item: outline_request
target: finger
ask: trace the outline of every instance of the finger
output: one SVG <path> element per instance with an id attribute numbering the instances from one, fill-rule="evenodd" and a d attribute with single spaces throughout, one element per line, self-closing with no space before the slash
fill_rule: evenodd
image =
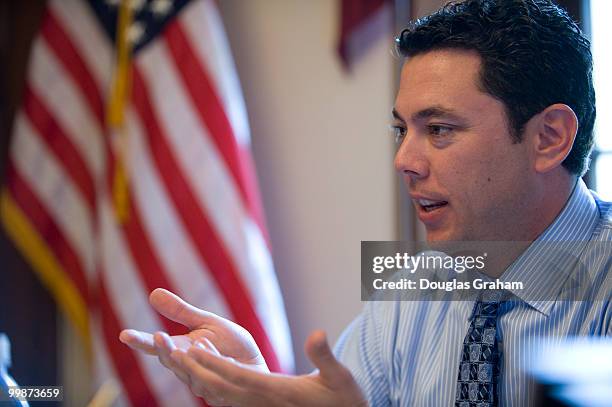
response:
<path id="1" fill-rule="evenodd" d="M 154 309 L 162 315 L 167 318 L 186 326 L 190 329 L 198 328 L 205 324 L 213 324 L 223 319 L 212 313 L 200 309 L 186 302 L 176 295 L 167 290 L 161 288 L 157 288 L 149 295 L 149 300 Z"/>
<path id="2" fill-rule="evenodd" d="M 119 340 L 133 349 L 144 352 L 151 355 L 156 355 L 155 347 L 154 346 L 153 335 L 148 333 L 131 329 L 126 329 L 121 332 L 119 336 Z"/>
<path id="3" fill-rule="evenodd" d="M 318 369 L 324 380 L 335 381 L 342 378 L 348 372 L 346 368 L 338 362 L 328 344 L 325 333 L 322 331 L 314 331 L 307 339 L 305 345 L 305 350 L 309 358 Z"/>
<path id="4" fill-rule="evenodd" d="M 174 361 L 183 367 L 191 383 L 190 387 L 193 393 L 205 399 L 207 403 L 216 405 L 221 404 L 235 404 L 239 405 L 244 398 L 244 391 L 238 387 L 233 385 L 209 370 L 205 368 L 185 352 L 178 350 L 171 354 Z"/>
<path id="5" fill-rule="evenodd" d="M 233 385 L 251 392 L 273 392 L 273 388 L 271 384 L 270 376 L 238 364 L 233 359 L 224 357 L 202 346 L 194 346 L 189 349 L 187 354 L 196 361 L 204 368 L 217 375 Z"/>
<path id="6" fill-rule="evenodd" d="M 169 335 L 164 332 L 157 332 L 154 336 L 154 342 L 160 363 L 174 373 L 180 380 L 189 385 L 190 384 L 188 376 L 184 369 L 177 365 L 171 357 L 171 353 L 176 349 L 176 347 Z"/>
<path id="7" fill-rule="evenodd" d="M 288 398 L 287 391 L 291 389 L 290 381 L 295 378 L 278 374 L 262 373 L 240 364 L 233 359 L 217 355 L 208 350 L 202 345 L 198 344 L 187 352 L 186 357 L 191 359 L 202 369 L 228 383 L 229 389 L 233 389 L 230 395 L 221 393 L 220 396 L 232 401 L 232 405 L 246 405 L 252 407 L 263 406 L 267 407 L 276 406 L 286 406 Z"/>
<path id="8" fill-rule="evenodd" d="M 218 356 L 221 356 L 221 354 L 217 348 L 215 346 L 208 338 L 204 337 L 202 338 L 196 342 L 196 344 L 200 344 L 204 346 L 204 348 L 209 350 L 214 354 Z"/>
<path id="9" fill-rule="evenodd" d="M 174 343 L 168 334 L 162 331 L 154 333 L 154 343 L 155 347 L 164 352 L 164 354 L 170 354 L 176 347 Z"/>
<path id="10" fill-rule="evenodd" d="M 172 368 L 173 363 L 170 358 L 170 354 L 175 348 L 175 347 L 168 335 L 162 332 L 158 332 L 153 335 L 155 349 L 160 361 L 164 366 L 168 368 Z"/>

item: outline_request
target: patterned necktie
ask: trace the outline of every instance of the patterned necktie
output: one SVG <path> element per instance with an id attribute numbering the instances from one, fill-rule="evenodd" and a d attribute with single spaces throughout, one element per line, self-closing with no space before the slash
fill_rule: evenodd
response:
<path id="1" fill-rule="evenodd" d="M 496 386 L 499 373 L 499 363 L 500 357 L 496 335 L 497 316 L 500 302 L 492 302 L 478 301 L 475 305 L 475 312 L 467 334 L 464 340 L 462 358 L 460 364 L 455 407 L 491 407 L 498 405 Z"/>

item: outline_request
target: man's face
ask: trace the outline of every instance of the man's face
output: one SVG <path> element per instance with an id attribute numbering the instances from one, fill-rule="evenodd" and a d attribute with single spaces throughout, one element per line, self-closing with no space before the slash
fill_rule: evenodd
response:
<path id="1" fill-rule="evenodd" d="M 425 224 L 428 241 L 455 240 L 520 240 L 525 233 L 524 216 L 530 210 L 530 192 L 534 186 L 528 147 L 529 143 L 514 143 L 509 131 L 507 118 L 502 102 L 483 92 L 477 86 L 481 60 L 475 52 L 448 49 L 429 52 L 409 58 L 402 69 L 400 87 L 395 101 L 394 124 L 403 139 L 395 158 L 396 169 L 402 174 L 420 220 Z"/>

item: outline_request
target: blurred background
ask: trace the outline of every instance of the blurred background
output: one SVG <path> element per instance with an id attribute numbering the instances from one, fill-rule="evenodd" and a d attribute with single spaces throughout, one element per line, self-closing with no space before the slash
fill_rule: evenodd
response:
<path id="1" fill-rule="evenodd" d="M 120 328 L 175 330 L 145 311 L 147 290 L 159 285 L 174 288 L 196 305 L 216 311 L 256 330 L 255 338 L 274 357 L 277 370 L 307 373 L 312 367 L 302 351 L 304 340 L 313 329 L 325 329 L 332 344 L 361 309 L 359 276 L 361 240 L 418 239 L 421 234 L 393 169 L 394 139 L 388 129 L 401 60 L 393 54 L 393 37 L 409 19 L 426 15 L 445 2 L 436 0 L 320 0 L 306 1 L 288 0 L 152 1 L 133 1 L 132 23 L 150 7 L 146 29 L 124 31 L 135 52 L 121 64 L 120 0 L 103 2 L 99 9 L 84 1 L 72 11 L 72 1 L 0 1 L 0 171 L 3 189 L 3 227 L 0 233 L 0 332 L 7 333 L 12 343 L 13 375 L 21 385 L 64 385 L 66 405 L 84 405 L 109 377 L 122 394 L 117 402 L 147 405 L 151 397 L 164 405 L 169 397 L 194 403 L 183 393 L 172 395 L 173 377 L 156 378 L 152 364 L 125 353 L 115 339 Z M 109 171 L 107 184 L 94 176 L 90 188 L 81 175 L 91 151 L 79 164 L 70 148 L 92 148 L 87 138 L 66 147 L 48 140 L 63 127 L 63 108 L 67 105 L 59 73 L 79 78 L 85 90 L 103 83 L 100 100 L 92 100 L 102 117 L 111 110 L 126 112 L 108 120 L 110 165 L 91 161 Z M 57 197 L 57 203 L 44 202 L 39 205 L 74 233 L 76 246 L 87 245 L 80 232 L 91 238 L 92 253 L 86 255 L 83 284 L 89 287 L 81 302 L 60 299 L 68 291 L 63 281 L 78 284 L 64 266 L 68 279 L 53 280 L 54 273 L 37 270 L 50 263 L 32 257 L 33 245 L 21 232 L 40 221 L 38 254 L 46 246 L 60 263 L 71 264 L 64 250 L 53 245 L 53 222 L 41 220 L 28 205 L 26 186 L 49 181 L 47 199 Z M 600 0 L 559 1 L 593 38 L 598 110 L 603 113 L 612 93 L 601 79 L 609 62 L 603 47 L 608 3 Z M 188 117 L 177 111 L 155 110 L 156 103 L 173 105 L 171 69 L 177 69 L 193 107 L 210 137 L 226 164 L 207 168 L 207 155 L 197 156 L 201 143 L 189 139 Z M 167 204 L 139 188 L 151 181 L 139 178 L 150 164 L 138 158 L 138 137 L 131 137 L 130 130 L 150 136 L 157 131 L 151 123 L 161 117 L 169 121 L 169 147 L 147 138 L 157 174 L 178 214 L 170 216 L 159 210 Z M 63 157 L 77 184 L 94 195 L 91 220 L 80 218 L 82 211 L 73 215 L 59 176 L 54 179 L 42 163 L 44 149 Z M 611 143 L 599 137 L 587 183 L 611 199 L 612 185 L 606 175 L 612 170 Z M 157 58 L 166 55 L 183 62 L 195 55 L 209 71 L 216 107 L 227 119 L 224 125 L 215 122 L 215 112 L 199 97 L 208 89 L 186 62 L 166 71 Z M 144 282 L 134 294 L 121 261 L 122 247 L 115 247 L 114 235 L 123 237 Z M 32 125 L 49 146 L 37 153 L 15 139 Z M 216 213 L 223 219 L 209 220 L 221 236 L 216 244 L 199 235 L 198 225 Z M 174 173 L 185 179 L 204 216 L 195 218 L 188 212 L 189 202 Z M 235 274 L 214 267 L 219 249 L 238 265 Z M 130 375 L 132 368 L 142 369 L 141 381 L 156 389 L 145 395 L 127 389 L 140 383 Z M 141 73 L 125 76 L 134 86 L 131 95 L 122 95 L 119 81 L 133 63 Z M 187 249 L 173 239 L 172 222 L 178 230 L 193 238 Z M 64 65 L 49 74 L 45 62 L 54 52 Z M 100 28 L 87 27 L 78 13 L 99 17 Z M 117 226 L 97 242 L 114 213 Z M 88 126 L 78 121 L 65 131 L 87 132 Z M 598 136 L 611 126 L 604 116 L 597 124 Z M 176 153 L 178 169 L 164 155 L 165 148 Z M 209 277 L 199 279 L 187 271 L 201 267 Z M 131 120 L 134 112 L 123 104 L 133 96 L 137 120 Z M 86 233 L 78 230 L 79 221 L 93 223 Z M 236 186 L 225 192 L 223 180 L 233 180 Z M 147 117 L 147 94 L 155 106 Z M 43 110 L 48 120 L 41 124 L 36 119 Z M 227 143 L 218 140 L 228 134 L 236 140 Z M 237 194 L 245 205 L 231 206 Z M 116 310 L 114 321 L 106 319 L 109 311 Z M 287 319 L 281 310 L 279 292 L 282 296 Z M 134 218 L 140 206 L 142 225 Z M 110 36 L 102 41 L 105 23 Z M 244 303 L 253 313 L 241 314 Z M 173 18 L 186 26 L 174 28 Z M 243 108 L 248 112 L 249 135 Z M 149 51 L 157 40 L 159 51 Z"/>

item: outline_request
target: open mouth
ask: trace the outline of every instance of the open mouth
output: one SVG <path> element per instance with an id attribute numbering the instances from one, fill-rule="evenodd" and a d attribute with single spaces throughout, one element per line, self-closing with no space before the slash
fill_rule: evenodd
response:
<path id="1" fill-rule="evenodd" d="M 424 199 L 418 199 L 417 202 L 422 209 L 426 212 L 430 212 L 443 207 L 447 205 L 449 203 L 446 201 L 435 201 Z"/>

